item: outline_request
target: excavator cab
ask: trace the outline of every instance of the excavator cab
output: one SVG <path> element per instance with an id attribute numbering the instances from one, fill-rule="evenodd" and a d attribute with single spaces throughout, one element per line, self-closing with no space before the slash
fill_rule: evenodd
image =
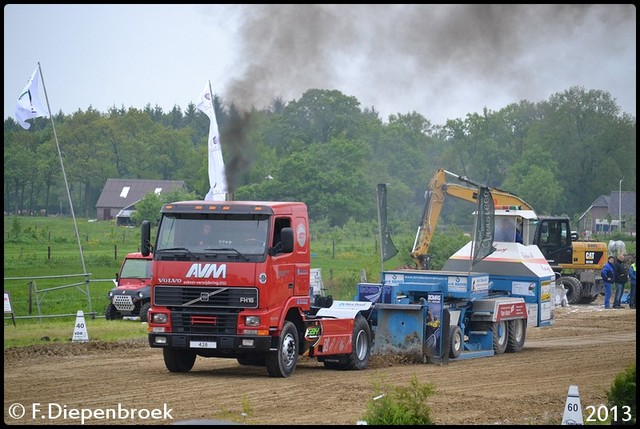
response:
<path id="1" fill-rule="evenodd" d="M 572 240 L 569 219 L 560 217 L 540 217 L 537 223 L 537 227 L 535 233 L 534 241 L 538 246 L 550 265 L 557 266 L 560 264 L 572 264 Z"/>

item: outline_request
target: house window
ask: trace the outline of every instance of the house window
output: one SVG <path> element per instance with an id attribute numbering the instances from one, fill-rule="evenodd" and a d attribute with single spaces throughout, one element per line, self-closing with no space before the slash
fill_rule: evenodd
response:
<path id="1" fill-rule="evenodd" d="M 158 187 L 160 188 L 155 188 L 154 192 L 157 196 L 158 195 L 161 193 L 162 189 L 163 188 Z"/>
<path id="2" fill-rule="evenodd" d="M 127 198 L 127 196 L 130 190 L 130 188 L 129 186 L 125 186 L 124 188 L 123 186 L 121 193 L 120 192 L 120 197 L 125 198 Z"/>

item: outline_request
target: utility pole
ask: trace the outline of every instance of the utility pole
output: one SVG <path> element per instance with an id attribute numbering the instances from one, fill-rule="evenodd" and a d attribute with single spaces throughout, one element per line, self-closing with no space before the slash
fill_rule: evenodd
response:
<path id="1" fill-rule="evenodd" d="M 622 178 L 619 182 L 619 214 L 618 218 L 619 224 L 618 224 L 620 234 L 622 231 L 622 226 L 621 219 L 622 215 L 621 206 L 621 185 L 623 181 L 623 179 Z"/>

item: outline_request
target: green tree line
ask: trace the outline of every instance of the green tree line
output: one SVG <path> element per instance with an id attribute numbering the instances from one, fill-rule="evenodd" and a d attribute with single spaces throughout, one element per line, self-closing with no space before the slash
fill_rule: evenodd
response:
<path id="1" fill-rule="evenodd" d="M 542 214 L 565 214 L 572 217 L 585 211 L 597 197 L 618 189 L 620 179 L 624 178 L 624 190 L 636 190 L 636 118 L 622 111 L 609 92 L 572 87 L 537 104 L 524 100 L 495 111 L 487 110 L 437 124 L 417 112 L 391 114 L 384 121 L 374 108 L 362 108 L 358 99 L 335 90 L 309 89 L 299 98 L 287 102 L 276 98 L 268 108 L 242 112 L 216 95 L 214 101 L 229 187 L 235 200 L 296 200 L 308 203 L 311 221 L 330 227 L 342 227 L 354 221 L 358 223 L 375 222 L 377 217 L 376 184 L 388 183 L 388 217 L 392 227 L 407 223 L 413 227 L 419 219 L 426 189 L 436 169 L 443 168 L 482 183 L 516 193 Z M 95 206 L 107 178 L 185 180 L 188 192 L 202 198 L 208 190 L 207 155 L 208 117 L 191 102 L 184 111 L 176 105 L 169 113 L 149 104 L 143 109 L 111 107 L 105 114 L 92 108 L 67 115 L 60 112 L 53 117 L 76 216 L 95 218 Z M 68 200 L 50 118 L 35 118 L 29 131 L 22 129 L 12 117 L 4 121 L 4 213 L 69 214 Z M 455 221 L 453 212 L 444 210 L 442 222 Z"/>

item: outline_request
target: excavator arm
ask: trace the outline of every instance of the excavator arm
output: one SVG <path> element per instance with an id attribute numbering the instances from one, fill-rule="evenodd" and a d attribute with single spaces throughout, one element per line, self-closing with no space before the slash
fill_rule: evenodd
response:
<path id="1" fill-rule="evenodd" d="M 420 224 L 417 231 L 411 255 L 417 265 L 418 269 L 429 269 L 429 263 L 430 257 L 428 253 L 430 244 L 438 222 L 442 208 L 447 196 L 453 197 L 477 204 L 480 188 L 484 186 L 475 182 L 464 176 L 460 176 L 443 169 L 438 169 L 432 178 L 425 194 L 425 203 Z M 501 206 L 506 206 L 523 210 L 533 210 L 528 204 L 515 194 L 496 188 L 490 188 L 496 210 Z M 469 185 L 464 185 L 456 183 L 447 183 L 447 175 L 452 176 L 459 181 L 464 182 Z"/>

